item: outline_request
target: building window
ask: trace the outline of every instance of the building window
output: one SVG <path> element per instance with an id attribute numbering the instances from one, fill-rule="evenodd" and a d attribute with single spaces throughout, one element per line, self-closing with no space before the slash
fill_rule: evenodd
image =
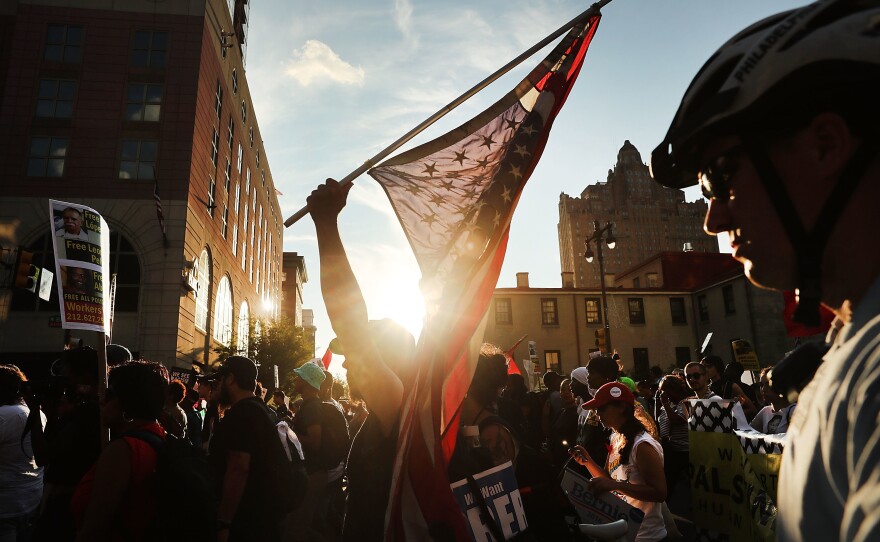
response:
<path id="1" fill-rule="evenodd" d="M 586 324 L 601 324 L 602 322 L 600 307 L 600 300 L 597 298 L 585 298 L 586 318 Z"/>
<path id="2" fill-rule="evenodd" d="M 232 334 L 232 323 L 233 315 L 232 294 L 230 281 L 228 277 L 224 275 L 219 284 L 215 300 L 214 313 L 214 326 L 213 335 L 214 339 L 224 345 L 229 346 L 231 342 Z"/>
<path id="3" fill-rule="evenodd" d="M 508 298 L 500 298 L 495 300 L 495 324 L 508 325 L 512 324 L 512 313 L 511 300 Z"/>
<path id="4" fill-rule="evenodd" d="M 241 188 L 240 183 L 236 182 L 235 199 L 234 208 L 237 214 L 240 210 L 240 198 Z"/>
<path id="5" fill-rule="evenodd" d="M 685 308 L 685 302 L 684 298 L 678 297 L 669 298 L 671 314 L 671 319 L 673 324 L 687 324 L 687 320 Z"/>
<path id="6" fill-rule="evenodd" d="M 228 204 L 224 202 L 223 210 L 221 218 L 221 227 L 222 225 L 221 233 L 223 238 L 226 239 L 228 231 Z"/>
<path id="7" fill-rule="evenodd" d="M 42 118 L 72 118 L 73 101 L 77 82 L 70 80 L 46 79 L 41 79 L 38 92 L 38 99 L 36 111 L 36 116 Z"/>
<path id="8" fill-rule="evenodd" d="M 255 153 L 255 159 L 256 167 L 260 169 L 261 157 L 260 149 L 257 149 Z"/>
<path id="9" fill-rule="evenodd" d="M 690 362 L 691 358 L 691 349 L 688 347 L 676 347 L 675 350 L 676 363 L 677 367 L 684 368 L 686 364 Z"/>
<path id="10" fill-rule="evenodd" d="M 240 176 L 242 174 L 243 166 L 243 149 L 241 144 L 239 142 L 238 149 L 238 159 L 237 163 L 238 167 L 238 172 Z M 249 185 L 248 183 L 248 188 L 246 189 L 246 193 L 250 192 L 249 191 Z"/>
<path id="11" fill-rule="evenodd" d="M 646 286 L 650 288 L 660 287 L 658 273 L 654 272 L 650 272 L 646 274 L 646 282 L 647 282 Z"/>
<path id="12" fill-rule="evenodd" d="M 241 103 L 241 118 L 244 126 L 247 122 L 247 106 L 245 101 L 243 100 Z"/>
<path id="13" fill-rule="evenodd" d="M 697 297 L 698 306 L 699 318 L 701 322 L 709 322 L 709 309 L 706 295 L 704 294 Z"/>
<path id="14" fill-rule="evenodd" d="M 167 32 L 141 31 L 136 31 L 134 37 L 131 59 L 131 65 L 135 67 L 162 68 L 166 65 L 167 41 Z"/>
<path id="15" fill-rule="evenodd" d="M 227 196 L 230 195 L 231 179 L 231 172 L 232 166 L 229 158 L 227 156 L 226 160 L 225 177 L 225 185 L 224 185 Z"/>
<path id="16" fill-rule="evenodd" d="M 249 310 L 247 302 L 243 301 L 239 313 L 237 329 L 237 342 L 236 347 L 238 355 L 246 356 L 248 352 L 249 340 Z"/>
<path id="17" fill-rule="evenodd" d="M 220 81 L 218 79 L 215 94 L 215 108 L 216 118 L 219 124 L 221 117 L 222 109 L 222 105 L 223 89 Z"/>
<path id="18" fill-rule="evenodd" d="M 245 203 L 243 210 L 242 218 L 242 222 L 243 226 L 242 227 L 245 237 L 247 236 L 248 224 L 249 211 L 249 207 Z"/>
<path id="19" fill-rule="evenodd" d="M 238 224 L 233 222 L 233 227 L 231 247 L 232 252 L 233 256 L 237 256 L 238 233 Z"/>
<path id="20" fill-rule="evenodd" d="M 213 128 L 212 138 L 211 157 L 211 162 L 214 167 L 216 167 L 218 158 L 219 150 L 219 135 L 217 129 Z"/>
<path id="21" fill-rule="evenodd" d="M 77 63 L 81 61 L 82 55 L 83 27 L 79 26 L 74 26 L 51 24 L 47 26 L 46 47 L 44 53 L 44 60 L 51 62 L 72 63 Z"/>
<path id="22" fill-rule="evenodd" d="M 648 349 L 646 348 L 633 348 L 633 371 L 632 378 L 637 381 L 648 378 L 650 373 L 649 368 L 650 363 Z"/>
<path id="23" fill-rule="evenodd" d="M 150 180 L 154 179 L 154 175 L 157 158 L 158 142 L 153 141 L 133 140 L 123 140 L 122 145 L 119 173 L 119 179 L 127 179 Z"/>
<path id="24" fill-rule="evenodd" d="M 126 120 L 133 121 L 139 121 L 156 122 L 160 120 L 160 115 L 163 92 L 163 86 L 159 84 L 129 83 L 126 108 Z"/>
<path id="25" fill-rule="evenodd" d="M 551 371 L 560 372 L 561 354 L 560 350 L 545 350 L 544 352 L 546 371 Z"/>
<path id="26" fill-rule="evenodd" d="M 237 73 L 236 69 L 233 69 L 231 78 L 232 80 L 233 91 L 235 95 L 236 94 L 238 93 L 238 86 Z"/>
<path id="27" fill-rule="evenodd" d="M 209 175 L 209 183 L 207 209 L 212 218 L 214 215 L 216 191 L 216 185 L 214 177 L 211 175 Z"/>
<path id="28" fill-rule="evenodd" d="M 641 298 L 628 298 L 628 308 L 630 324 L 645 324 L 645 317 L 643 299 Z"/>
<path id="29" fill-rule="evenodd" d="M 558 325 L 558 321 L 557 302 L 556 298 L 541 298 L 542 324 L 545 325 Z"/>
<path id="30" fill-rule="evenodd" d="M 253 148 L 254 142 L 254 131 L 252 126 L 250 127 L 249 128 L 249 144 L 250 148 Z M 259 167 L 259 165 L 256 166 Z"/>
<path id="31" fill-rule="evenodd" d="M 27 175 L 33 177 L 59 177 L 63 176 L 66 153 L 69 145 L 69 138 L 63 137 L 53 137 L 39 136 L 32 138 L 28 156 Z"/>
<path id="32" fill-rule="evenodd" d="M 640 277 L 636 277 L 632 279 L 633 287 L 633 288 L 637 289 L 641 287 L 640 282 Z"/>
<path id="33" fill-rule="evenodd" d="M 194 323 L 197 329 L 204 331 L 206 330 L 210 291 L 210 258 L 208 250 L 204 249 L 196 263 L 196 268 L 194 272 L 197 278 L 198 287 L 195 293 L 195 300 L 196 302 Z"/>
<path id="34" fill-rule="evenodd" d="M 234 133 L 235 129 L 235 125 L 234 120 L 230 113 L 227 134 L 227 142 L 229 149 L 233 148 Z"/>
<path id="35" fill-rule="evenodd" d="M 736 310 L 733 289 L 732 285 L 729 285 L 722 287 L 722 292 L 725 310 L 725 314 L 728 315 L 735 314 Z"/>

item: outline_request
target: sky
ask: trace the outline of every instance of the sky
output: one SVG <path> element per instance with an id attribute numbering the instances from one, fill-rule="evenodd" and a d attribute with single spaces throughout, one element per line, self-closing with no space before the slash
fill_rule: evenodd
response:
<path id="1" fill-rule="evenodd" d="M 269 164 L 285 219 L 301 208 L 310 192 L 327 177 L 342 178 L 481 80 L 586 9 L 590 4 L 568 0 L 446 0 L 442 2 L 423 0 L 262 0 L 251 3 L 246 73 Z M 557 228 L 559 194 L 578 195 L 587 185 L 604 182 L 625 140 L 631 141 L 648 164 L 651 150 L 661 141 L 691 79 L 706 59 L 734 33 L 767 15 L 804 4 L 787 0 L 614 0 L 607 5 L 578 80 L 556 121 L 543 156 L 524 190 L 512 222 L 509 246 L 497 287 L 514 287 L 516 272 L 528 272 L 532 287 L 559 287 L 561 283 Z M 366 300 L 371 319 L 392 318 L 418 335 L 423 309 L 417 282 L 421 273 L 381 187 L 366 174 L 356 180 L 339 220 L 342 239 Z M 303 306 L 315 311 L 316 355 L 321 356 L 334 336 L 320 293 L 320 270 L 314 226 L 308 216 L 284 231 L 284 249 L 304 255 L 309 281 L 303 286 Z M 550 45 L 405 145 L 402 151 L 435 138 L 466 121 L 509 91 L 550 49 Z M 697 189 L 685 191 L 688 202 L 700 197 Z"/>

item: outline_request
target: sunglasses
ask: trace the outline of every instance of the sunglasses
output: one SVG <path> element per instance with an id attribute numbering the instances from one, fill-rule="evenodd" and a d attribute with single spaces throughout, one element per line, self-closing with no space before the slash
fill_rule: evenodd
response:
<path id="1" fill-rule="evenodd" d="M 697 380 L 703 377 L 705 373 L 701 373 L 697 372 L 699 373 L 691 373 L 686 375 L 687 380 Z"/>
<path id="2" fill-rule="evenodd" d="M 721 203 L 726 203 L 730 198 L 730 193 L 729 182 L 736 171 L 736 162 L 735 158 L 741 155 L 745 152 L 745 148 L 741 145 L 737 145 L 720 154 L 707 165 L 703 167 L 700 173 L 699 183 L 704 197 L 708 200 L 715 200 Z"/>

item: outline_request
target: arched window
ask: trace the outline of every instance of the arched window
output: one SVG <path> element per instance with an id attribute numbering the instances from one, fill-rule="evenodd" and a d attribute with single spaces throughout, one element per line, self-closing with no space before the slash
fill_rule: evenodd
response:
<path id="1" fill-rule="evenodd" d="M 198 287 L 195 293 L 196 308 L 195 311 L 195 327 L 203 331 L 206 331 L 210 291 L 210 257 L 206 248 L 204 249 L 198 259 L 195 263 L 196 267 L 194 271 L 197 281 Z"/>
<path id="2" fill-rule="evenodd" d="M 239 313 L 237 328 L 237 343 L 236 348 L 239 354 L 244 356 L 248 356 L 249 336 L 249 310 L 247 301 L 243 301 Z"/>
<path id="3" fill-rule="evenodd" d="M 230 346 L 232 334 L 232 321 L 233 315 L 232 294 L 230 282 L 228 277 L 224 276 L 219 283 L 216 296 L 214 310 L 214 322 L 213 335 L 214 339 L 226 346 Z"/>
<path id="4" fill-rule="evenodd" d="M 137 312 L 139 303 L 140 281 L 140 264 L 136 250 L 127 238 L 115 231 L 110 232 L 110 249 L 109 272 L 116 275 L 116 285 L 115 312 Z M 34 294 L 21 289 L 13 289 L 10 311 L 40 311 L 57 313 L 60 309 L 58 299 L 56 276 L 53 280 L 49 302 L 41 300 Z M 25 248 L 34 253 L 33 264 L 55 273 L 56 269 L 52 243 L 54 238 L 49 234 L 41 236 Z"/>

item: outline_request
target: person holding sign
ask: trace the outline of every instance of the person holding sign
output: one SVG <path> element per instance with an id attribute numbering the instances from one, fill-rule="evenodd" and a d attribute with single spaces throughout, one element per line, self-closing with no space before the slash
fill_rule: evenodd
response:
<path id="1" fill-rule="evenodd" d="M 635 397 L 627 386 L 619 382 L 610 382 L 601 386 L 592 399 L 582 405 L 586 409 L 593 409 L 597 411 L 603 425 L 612 429 L 611 448 L 605 468 L 595 462 L 584 447 L 577 445 L 570 451 L 574 460 L 588 469 L 593 477 L 589 483 L 590 490 L 597 494 L 612 491 L 630 505 L 640 509 L 645 514 L 636 538 L 636 542 L 654 542 L 663 540 L 668 535 L 662 513 L 662 504 L 667 496 L 667 486 L 664 470 L 663 450 L 660 444 L 650 433 L 649 429 L 635 415 Z"/>

